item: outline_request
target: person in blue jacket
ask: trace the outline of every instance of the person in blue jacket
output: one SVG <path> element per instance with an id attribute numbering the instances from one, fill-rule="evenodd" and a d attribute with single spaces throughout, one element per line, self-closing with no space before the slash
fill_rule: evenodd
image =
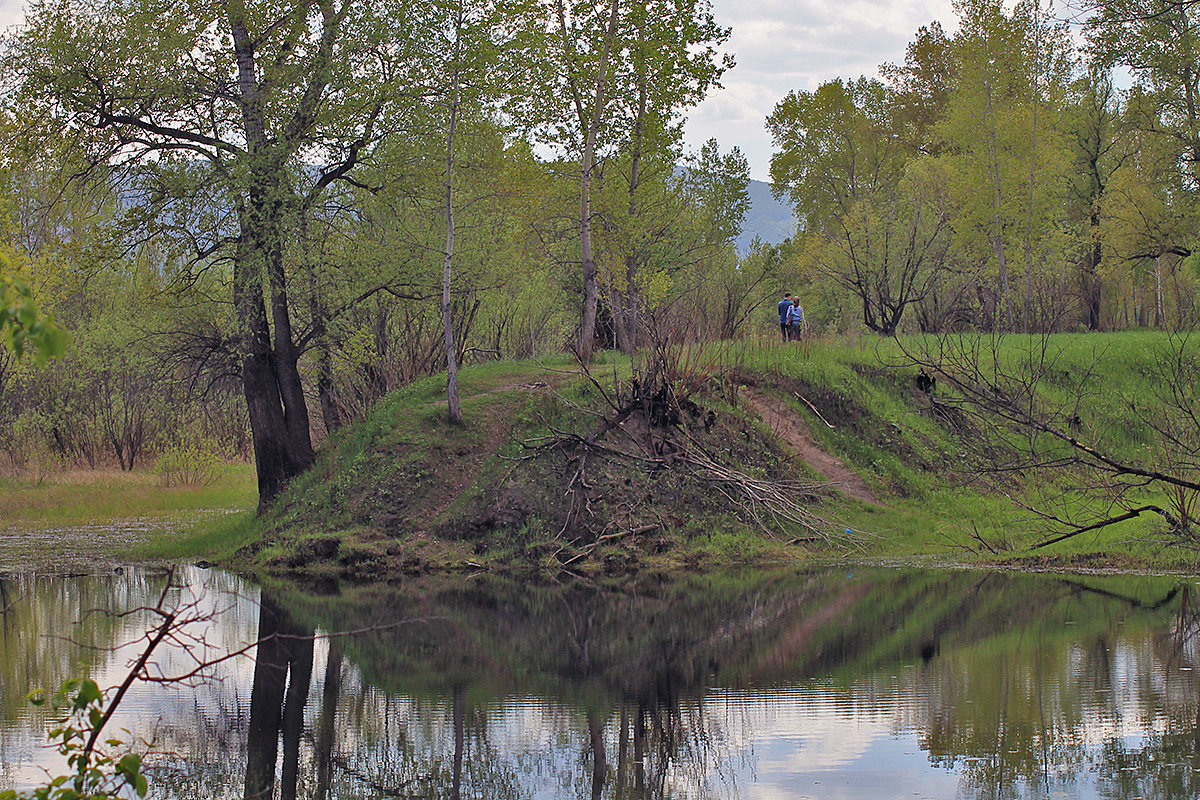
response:
<path id="1" fill-rule="evenodd" d="M 789 330 L 787 320 L 789 309 L 792 307 L 791 292 L 785 292 L 784 299 L 779 302 L 777 308 L 779 316 L 779 321 L 782 339 L 787 342 L 789 338 Z"/>
<path id="2" fill-rule="evenodd" d="M 803 309 L 798 296 L 793 299 L 793 304 L 789 310 L 787 316 L 787 323 L 790 341 L 801 341 L 806 327 L 806 322 Z"/>

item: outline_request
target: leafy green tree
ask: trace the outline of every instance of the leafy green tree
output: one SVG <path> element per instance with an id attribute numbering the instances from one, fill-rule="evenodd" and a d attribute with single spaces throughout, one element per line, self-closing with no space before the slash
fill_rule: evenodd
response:
<path id="1" fill-rule="evenodd" d="M 1035 322 L 1035 289 L 1039 281 L 1051 285 L 1069 244 L 1059 223 L 1067 189 L 1066 164 L 1070 164 L 1059 118 L 1062 88 L 1068 83 L 1071 47 L 1061 26 L 1052 24 L 1036 3 L 1021 2 L 1009 13 L 995 0 L 965 0 L 957 5 L 961 29 L 953 41 L 958 80 L 938 132 L 945 142 L 946 159 L 955 173 L 957 217 L 955 226 L 965 259 L 986 265 L 986 277 L 980 285 L 984 299 L 981 321 L 985 327 L 1015 330 L 1019 311 L 1022 329 L 1029 331 Z M 1052 287 L 1047 285 L 1038 324 L 1049 325 L 1061 306 Z M 1023 299 L 1014 292 L 1014 274 L 1024 279 Z"/>
<path id="2" fill-rule="evenodd" d="M 1114 171 L 1123 159 L 1118 144 L 1118 134 L 1121 123 L 1110 72 L 1094 64 L 1073 83 L 1067 100 L 1065 129 L 1068 134 L 1074 158 L 1068 208 L 1069 219 L 1080 228 L 1076 235 L 1079 246 L 1077 260 L 1078 289 L 1083 320 L 1090 330 L 1098 330 L 1101 324 L 1103 253 L 1101 237 L 1101 209 Z"/>
<path id="3" fill-rule="evenodd" d="M 896 116 L 893 96 L 881 82 L 862 78 L 855 82 L 831 81 L 812 92 L 793 92 L 780 102 L 767 122 L 779 150 L 772 158 L 772 181 L 787 192 L 800 214 L 805 259 L 816 273 L 852 293 L 860 306 L 863 323 L 872 331 L 893 336 L 907 308 L 933 291 L 948 246 L 950 213 L 945 170 L 934 164 L 922 162 L 901 134 L 904 123 Z"/>
<path id="4" fill-rule="evenodd" d="M 1179 169 L 1178 149 L 1152 122 L 1159 110 L 1154 99 L 1135 89 L 1129 96 L 1125 110 L 1123 130 L 1117 144 L 1122 156 L 1109 178 L 1107 189 L 1099 204 L 1098 239 L 1114 263 L 1104 272 L 1121 290 L 1126 324 L 1163 326 L 1168 321 L 1163 271 L 1169 271 L 1175 287 L 1175 307 L 1181 311 L 1189 306 L 1179 285 L 1180 261 L 1193 253 L 1199 205 L 1186 171 Z M 1147 277 L 1154 282 L 1149 292 L 1144 285 Z M 1177 317 L 1176 323 L 1184 323 L 1185 319 Z"/>
<path id="5" fill-rule="evenodd" d="M 460 119 L 464 114 L 483 117 L 519 79 L 524 67 L 522 36 L 526 34 L 519 25 L 513 26 L 512 20 L 530 17 L 532 6 L 518 0 L 497 1 L 493 0 L 454 0 L 447 3 L 442 15 L 446 21 L 437 42 L 445 83 L 439 87 L 441 97 L 438 129 L 443 133 L 445 142 L 444 213 L 446 231 L 443 264 L 441 303 L 447 371 L 448 416 L 452 422 L 461 423 L 463 418 L 458 393 L 457 375 L 459 358 L 452 314 L 452 281 L 456 234 L 456 200 L 455 187 L 456 147 Z"/>
<path id="6" fill-rule="evenodd" d="M 65 354 L 69 340 L 66 331 L 55 323 L 53 315 L 42 311 L 34 299 L 32 291 L 28 283 L 20 278 L 0 271 L 0 336 L 6 347 L 20 358 L 27 349 L 32 349 L 37 363 L 42 366 L 51 358 L 58 358 Z M 0 270 L 5 266 L 0 259 Z"/>
<path id="7" fill-rule="evenodd" d="M 943 143 L 936 134 L 937 125 L 945 114 L 958 79 L 958 65 L 955 57 L 952 39 L 946 35 L 940 23 L 936 21 L 919 28 L 912 42 L 907 46 L 905 63 L 901 65 L 886 64 L 881 67 L 881 73 L 888 81 L 893 93 L 894 114 L 901 125 L 901 134 L 914 149 L 933 156 L 942 152 Z"/>
<path id="8" fill-rule="evenodd" d="M 839 217 L 850 212 L 857 202 L 898 181 L 910 153 L 898 135 L 886 87 L 878 81 L 860 77 L 857 81 L 832 80 L 809 92 L 793 91 L 777 104 L 767 123 L 778 151 L 771 157 L 771 181 L 795 205 L 803 231 L 817 231 L 834 224 Z"/>
<path id="9" fill-rule="evenodd" d="M 578 161 L 580 181 L 579 228 L 583 299 L 576 353 L 586 361 L 593 353 L 600 289 L 593 239 L 592 185 L 597 164 L 604 156 L 623 149 L 628 155 L 628 204 L 630 216 L 636 216 L 645 155 L 663 158 L 676 150 L 679 139 L 679 116 L 683 110 L 699 102 L 732 63 L 730 55 L 718 56 L 717 48 L 728 38 L 729 30 L 716 25 L 708 0 L 632 0 L 624 7 L 619 0 L 544 0 L 539 26 L 553 31 L 543 39 L 546 54 L 535 74 L 534 90 L 525 97 L 511 101 L 515 115 L 531 124 L 539 141 Z"/>
<path id="10" fill-rule="evenodd" d="M 299 366 L 302 349 L 293 325 L 294 286 L 285 252 L 296 213 L 317 203 L 333 183 L 352 180 L 355 169 L 388 132 L 396 130 L 422 68 L 410 37 L 425 30 L 405 6 L 349 0 L 293 4 L 236 0 L 212 3 L 97 2 L 86 6 L 55 0 L 30 7 L 24 27 L 10 40 L 4 68 L 19 87 L 18 103 L 40 111 L 49 135 L 64 137 L 97 168 L 121 168 L 142 175 L 148 219 L 190 205 L 221 222 L 192 233 L 197 263 L 222 255 L 232 260 L 230 299 L 236 311 L 242 378 L 254 442 L 261 506 L 265 507 L 290 478 L 309 465 L 312 455 L 308 413 Z"/>
<path id="11" fill-rule="evenodd" d="M 1105 0 L 1088 4 L 1091 11 L 1086 30 L 1091 48 L 1102 65 L 1119 65 L 1127 68 L 1151 96 L 1153 105 L 1159 110 L 1152 120 L 1160 123 L 1159 132 L 1174 142 L 1193 182 L 1200 182 L 1200 28 L 1200 10 L 1194 3 L 1163 0 Z"/>

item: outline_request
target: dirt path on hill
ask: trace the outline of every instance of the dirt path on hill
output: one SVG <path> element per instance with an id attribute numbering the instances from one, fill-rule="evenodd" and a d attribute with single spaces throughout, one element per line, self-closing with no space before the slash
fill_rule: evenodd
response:
<path id="1" fill-rule="evenodd" d="M 777 433 L 794 453 L 821 475 L 829 479 L 834 486 L 848 496 L 875 505 L 880 504 L 864 480 L 850 469 L 838 458 L 822 450 L 817 446 L 807 425 L 786 401 L 768 396 L 751 387 L 743 387 L 742 395 L 763 421 Z"/>
<path id="2" fill-rule="evenodd" d="M 489 431 L 483 442 L 469 454 L 459 453 L 460 458 L 453 463 L 458 469 L 448 470 L 440 477 L 445 489 L 438 501 L 429 509 L 428 520 L 438 520 L 474 481 L 488 459 L 496 454 L 511 434 L 510 426 L 499 423 L 503 420 L 503 415 L 493 412 L 488 421 Z M 470 395 L 464 395 L 462 399 L 487 396 L 516 391 L 537 391 L 548 390 L 552 384 L 545 381 L 521 381 L 508 383 Z M 439 400 L 437 404 L 444 405 L 446 400 Z"/>

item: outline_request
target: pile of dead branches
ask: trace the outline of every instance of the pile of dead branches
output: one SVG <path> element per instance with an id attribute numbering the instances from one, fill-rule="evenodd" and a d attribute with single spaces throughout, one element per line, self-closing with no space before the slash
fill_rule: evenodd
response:
<path id="1" fill-rule="evenodd" d="M 704 484 L 726 500 L 732 512 L 775 540 L 789 544 L 815 543 L 843 547 L 862 545 L 864 536 L 827 517 L 820 509 L 833 492 L 828 484 L 756 475 L 716 453 L 700 441 L 716 422 L 715 412 L 700 407 L 691 391 L 686 398 L 661 386 L 646 386 L 635 379 L 623 387 L 616 379 L 607 387 L 582 364 L 576 373 L 588 381 L 604 401 L 603 409 L 587 408 L 556 392 L 558 401 L 596 422 L 588 432 L 568 430 L 541 419 L 548 434 L 523 441 L 528 458 L 541 458 L 552 452 L 565 459 L 570 476 L 565 483 L 570 507 L 558 537 L 586 543 L 565 564 L 584 558 L 601 543 L 659 528 L 660 524 L 646 524 L 635 508 L 625 508 L 628 524 L 614 529 L 612 521 L 599 521 L 592 504 L 600 495 L 590 479 L 609 463 L 632 464 L 647 473 L 667 471 Z"/>

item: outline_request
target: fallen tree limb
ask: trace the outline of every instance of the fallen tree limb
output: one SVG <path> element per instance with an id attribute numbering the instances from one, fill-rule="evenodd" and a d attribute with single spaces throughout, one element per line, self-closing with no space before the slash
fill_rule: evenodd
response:
<path id="1" fill-rule="evenodd" d="M 1146 505 L 1131 510 L 1124 514 L 1108 518 L 1087 526 L 1076 529 L 1038 544 L 1030 549 L 1039 549 L 1090 531 L 1095 530 L 1140 516 L 1144 512 L 1154 512 L 1160 514 L 1171 526 L 1178 526 L 1178 521 L 1167 510 L 1155 505 Z"/>
<path id="2" fill-rule="evenodd" d="M 795 396 L 806 404 L 820 420 L 824 423 L 831 429 L 835 429 L 835 426 L 828 422 L 812 403 L 806 398 L 799 394 L 794 392 Z"/>
<path id="3" fill-rule="evenodd" d="M 610 534 L 603 535 L 599 537 L 593 542 L 582 549 L 579 553 L 560 564 L 563 568 L 579 560 L 588 556 L 596 547 L 605 542 L 631 535 L 636 535 L 654 530 L 660 527 L 657 523 L 644 525 L 631 529 Z"/>

